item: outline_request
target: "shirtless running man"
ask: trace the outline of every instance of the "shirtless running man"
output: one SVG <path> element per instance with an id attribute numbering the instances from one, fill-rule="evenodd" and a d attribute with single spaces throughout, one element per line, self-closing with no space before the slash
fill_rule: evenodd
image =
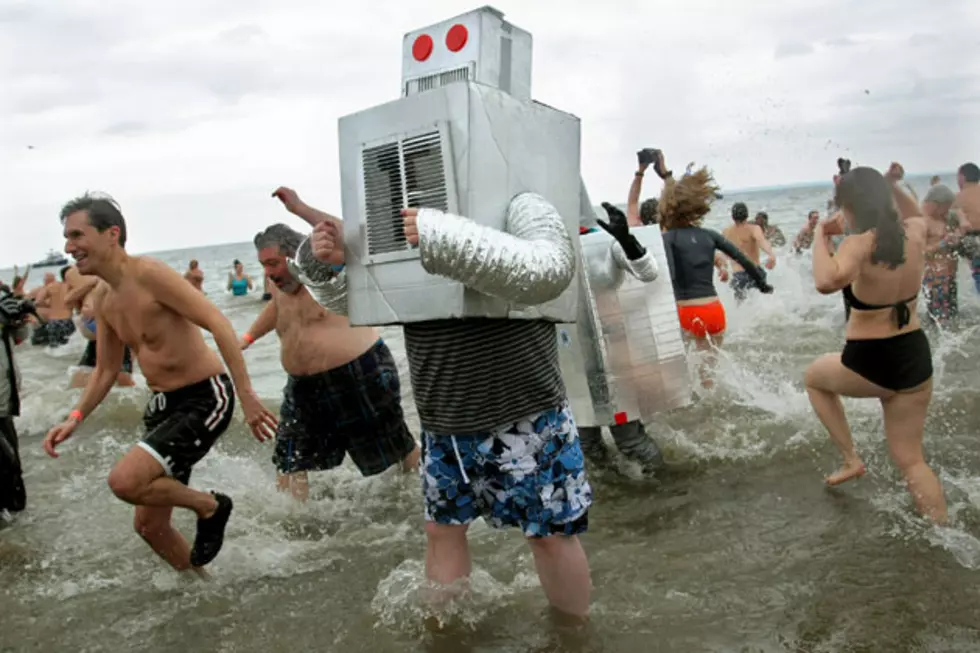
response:
<path id="1" fill-rule="evenodd" d="M 65 299 L 68 306 L 78 311 L 79 317 L 78 330 L 87 341 L 86 347 L 69 384 L 71 388 L 84 388 L 96 366 L 97 355 L 95 310 L 94 306 L 95 288 L 101 283 L 98 277 L 90 275 L 82 275 L 75 266 L 70 266 L 63 275 L 69 290 Z M 131 387 L 136 384 L 132 376 L 133 367 L 131 350 L 127 345 L 124 351 L 122 363 L 116 379 L 116 385 L 122 387 Z"/>
<path id="2" fill-rule="evenodd" d="M 953 208 L 959 214 L 962 249 L 965 257 L 970 263 L 976 291 L 980 294 L 980 167 L 973 163 L 966 163 L 958 169 L 958 183 L 960 190 Z"/>
<path id="3" fill-rule="evenodd" d="M 72 309 L 66 304 L 67 286 L 64 280 L 67 267 L 61 270 L 62 281 L 58 281 L 53 273 L 49 272 L 44 275 L 44 285 L 31 293 L 39 314 L 46 322 L 36 327 L 33 332 L 31 339 L 31 344 L 37 346 L 57 347 L 66 344 L 75 330 L 75 326 L 72 320 Z"/>
<path id="4" fill-rule="evenodd" d="M 204 275 L 202 270 L 200 270 L 198 261 L 196 259 L 192 259 L 189 263 L 188 269 L 184 275 L 184 279 L 188 281 L 193 286 L 200 291 L 203 292 Z"/>
<path id="5" fill-rule="evenodd" d="M 272 297 L 240 342 L 243 350 L 275 328 L 279 337 L 281 364 L 289 376 L 284 391 L 274 461 L 278 471 L 278 488 L 303 502 L 308 498 L 308 472 L 332 469 L 341 464 L 348 453 L 364 476 L 373 476 L 400 462 L 406 471 L 417 469 L 420 451 L 405 422 L 400 401 L 400 381 L 396 363 L 375 327 L 351 327 L 348 318 L 326 311 L 288 271 L 286 257 L 293 258 L 305 236 L 280 223 L 256 235 L 254 242 L 265 273 L 277 290 L 273 290 Z M 304 205 L 293 190 L 282 188 L 275 193 L 289 210 L 302 212 Z"/>
<path id="6" fill-rule="evenodd" d="M 753 223 L 748 223 L 748 208 L 743 202 L 737 202 L 732 207 L 732 217 L 734 224 L 724 230 L 722 235 L 731 242 L 753 262 L 758 265 L 760 261 L 760 249 L 766 252 L 768 259 L 765 265 L 766 269 L 773 269 L 777 260 L 771 246 L 760 226 Z M 733 271 L 730 283 L 736 299 L 740 301 L 746 299 L 748 288 L 755 287 L 756 283 L 745 269 L 735 261 L 731 260 Z"/>
<path id="7" fill-rule="evenodd" d="M 152 394 L 144 414 L 147 435 L 118 461 L 109 474 L 108 483 L 116 497 L 136 506 L 134 527 L 154 551 L 178 571 L 205 565 L 214 559 L 222 547 L 225 528 L 233 506 L 230 498 L 222 494 L 201 492 L 187 487 L 192 467 L 204 457 L 232 420 L 236 387 L 247 422 L 258 441 L 270 440 L 276 421 L 254 393 L 232 325 L 210 301 L 186 283 L 178 273 L 159 260 L 125 253 L 126 223 L 116 203 L 104 197 L 86 195 L 67 203 L 61 212 L 67 252 L 75 258 L 79 273 L 97 275 L 103 282 L 94 291 L 98 361 L 88 385 L 66 421 L 48 431 L 43 447 L 51 457 L 58 457 L 56 447 L 70 436 L 82 421 L 103 400 L 114 383 L 127 345 L 134 351 Z M 198 518 L 193 550 L 170 522 L 174 506 L 193 510 Z M 199 328 L 210 330 L 235 382 L 234 388 L 217 355 L 206 344 Z"/>

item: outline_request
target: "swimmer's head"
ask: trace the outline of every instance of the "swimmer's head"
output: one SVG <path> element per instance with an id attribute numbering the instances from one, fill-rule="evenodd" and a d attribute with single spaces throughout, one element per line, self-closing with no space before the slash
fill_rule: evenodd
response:
<path id="1" fill-rule="evenodd" d="M 956 199 L 955 193 L 948 187 L 942 184 L 938 184 L 930 187 L 922 203 L 922 209 L 924 214 L 928 217 L 941 219 L 945 219 Z"/>
<path id="2" fill-rule="evenodd" d="M 935 175 L 931 178 L 930 183 L 930 185 L 936 185 L 941 183 L 941 178 L 939 175 Z"/>
<path id="3" fill-rule="evenodd" d="M 885 264 L 892 269 L 905 262 L 905 231 L 894 203 L 891 184 L 876 170 L 868 167 L 858 167 L 843 175 L 836 189 L 836 202 L 843 213 L 846 222 L 854 233 L 875 232 L 876 249 L 872 254 L 872 262 Z"/>
<path id="4" fill-rule="evenodd" d="M 764 229 L 768 227 L 769 223 L 769 219 L 768 215 L 765 211 L 761 211 L 756 214 L 754 221 L 757 225 Z"/>
<path id="5" fill-rule="evenodd" d="M 287 258 L 295 258 L 298 249 L 305 237 L 284 224 L 279 223 L 270 226 L 256 235 L 253 241 L 265 275 L 269 279 L 281 290 L 291 294 L 296 292 L 301 288 L 301 284 L 291 275 L 286 264 Z"/>
<path id="6" fill-rule="evenodd" d="M 958 171 L 958 184 L 960 189 L 962 189 L 967 185 L 980 183 L 980 167 L 973 163 L 966 163 L 961 166 Z"/>
<path id="7" fill-rule="evenodd" d="M 191 270 L 195 270 L 199 267 L 199 262 L 195 259 L 193 259 L 189 261 L 189 269 Z"/>
<path id="8" fill-rule="evenodd" d="M 127 233 L 125 220 L 117 203 L 110 196 L 86 193 L 82 196 L 74 199 L 65 204 L 60 213 L 60 220 L 64 226 L 64 234 L 66 241 L 65 252 L 75 258 L 76 266 L 81 274 L 98 274 L 99 268 L 116 250 L 124 250 Z"/>
<path id="9" fill-rule="evenodd" d="M 711 173 L 705 166 L 696 171 L 685 175 L 679 180 L 668 179 L 661 194 L 658 206 L 658 210 L 663 228 L 669 230 L 700 225 L 701 221 L 708 213 L 719 189 Z"/>
<path id="10" fill-rule="evenodd" d="M 816 227 L 820 219 L 820 212 L 817 210 L 811 210 L 808 215 L 807 219 L 809 227 Z"/>
<path id="11" fill-rule="evenodd" d="M 749 213 L 748 209 L 745 203 L 741 202 L 738 202 L 732 205 L 731 215 L 734 222 L 739 223 L 743 223 L 748 219 Z"/>
<path id="12" fill-rule="evenodd" d="M 56 282 L 56 277 L 54 273 L 50 272 L 46 272 L 44 275 L 43 280 L 44 285 L 49 285 Z"/>
<path id="13" fill-rule="evenodd" d="M 643 225 L 656 225 L 658 222 L 658 200 L 654 198 L 649 198 L 642 203 L 640 207 L 640 219 Z"/>

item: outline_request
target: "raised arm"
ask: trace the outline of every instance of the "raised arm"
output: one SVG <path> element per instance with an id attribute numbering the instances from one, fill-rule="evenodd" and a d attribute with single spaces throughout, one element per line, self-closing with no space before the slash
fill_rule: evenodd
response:
<path id="1" fill-rule="evenodd" d="M 280 200 L 288 211 L 307 222 L 311 227 L 315 228 L 320 224 L 326 222 L 332 224 L 339 234 L 343 234 L 343 221 L 339 218 L 306 204 L 298 195 L 296 191 L 287 187 L 280 187 L 273 192 L 272 196 Z M 332 253 L 330 263 L 334 265 L 344 265 L 344 249 L 341 245 Z"/>
<path id="2" fill-rule="evenodd" d="M 295 260 L 287 258 L 287 265 L 291 274 L 303 284 L 319 304 L 333 313 L 346 316 L 348 312 L 347 303 L 347 285 L 345 265 L 330 262 L 337 259 L 336 250 L 343 251 L 342 231 L 331 221 L 321 221 L 314 229 L 312 234 L 299 245 Z"/>
<path id="3" fill-rule="evenodd" d="M 612 204 L 603 201 L 602 206 L 606 211 L 609 219 L 608 223 L 596 218 L 597 224 L 613 238 L 604 258 L 590 262 L 591 266 L 597 266 L 602 269 L 590 270 L 590 278 L 604 278 L 616 285 L 621 282 L 616 278 L 621 276 L 621 271 L 627 271 L 642 282 L 649 283 L 657 279 L 659 271 L 656 260 L 650 252 L 642 246 L 630 229 L 628 217 Z"/>
<path id="4" fill-rule="evenodd" d="M 650 164 L 642 162 L 638 164 L 638 168 L 635 173 L 629 190 L 626 215 L 628 220 L 628 224 L 632 226 L 638 226 L 642 225 L 639 209 L 639 200 L 642 188 L 643 178 L 646 170 Z"/>
<path id="5" fill-rule="evenodd" d="M 816 227 L 813 245 L 813 271 L 816 290 L 822 294 L 831 294 L 842 289 L 851 283 L 859 273 L 861 260 L 868 255 L 868 248 L 871 236 L 867 234 L 845 237 L 835 253 L 831 253 L 829 239 L 832 234 L 827 233 L 827 223 L 821 222 Z"/>
<path id="6" fill-rule="evenodd" d="M 249 328 L 242 337 L 240 346 L 243 350 L 266 335 L 275 328 L 278 315 L 277 303 L 278 299 L 275 295 L 266 305 Z"/>
<path id="7" fill-rule="evenodd" d="M 419 244 L 422 264 L 427 272 L 452 279 L 478 291 L 508 301 L 530 306 L 539 305 L 557 298 L 571 283 L 576 272 L 575 251 L 569 234 L 556 208 L 536 193 L 523 193 L 513 199 L 508 208 L 504 232 L 477 224 L 467 218 L 444 213 L 434 209 L 404 209 L 407 232 L 417 230 L 414 236 Z"/>
<path id="8" fill-rule="evenodd" d="M 705 230 L 712 235 L 716 249 L 737 262 L 749 275 L 760 289 L 767 290 L 771 288 L 767 282 L 765 272 L 752 261 L 730 241 L 718 233 L 712 230 Z"/>

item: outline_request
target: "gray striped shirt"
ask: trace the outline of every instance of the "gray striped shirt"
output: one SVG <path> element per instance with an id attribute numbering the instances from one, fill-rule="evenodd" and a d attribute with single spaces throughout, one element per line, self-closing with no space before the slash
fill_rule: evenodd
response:
<path id="1" fill-rule="evenodd" d="M 566 395 L 559 364 L 555 323 L 543 321 L 478 318 L 426 321 L 403 326 L 414 396 L 423 429 L 435 435 L 464 435 L 488 432 L 561 405 Z"/>

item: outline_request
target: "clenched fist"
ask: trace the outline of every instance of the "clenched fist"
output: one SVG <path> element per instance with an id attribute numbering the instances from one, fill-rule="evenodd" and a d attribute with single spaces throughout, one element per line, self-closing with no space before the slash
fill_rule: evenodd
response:
<path id="1" fill-rule="evenodd" d="M 419 235 L 417 221 L 418 209 L 414 208 L 406 208 L 401 210 L 401 214 L 403 218 L 404 230 L 407 241 L 410 245 L 415 246 L 419 244 Z"/>
<path id="2" fill-rule="evenodd" d="M 335 264 L 343 261 L 338 259 L 338 254 L 343 255 L 342 235 L 338 226 L 332 220 L 326 220 L 316 225 L 310 237 L 310 245 L 313 256 L 318 260 L 324 263 Z"/>

